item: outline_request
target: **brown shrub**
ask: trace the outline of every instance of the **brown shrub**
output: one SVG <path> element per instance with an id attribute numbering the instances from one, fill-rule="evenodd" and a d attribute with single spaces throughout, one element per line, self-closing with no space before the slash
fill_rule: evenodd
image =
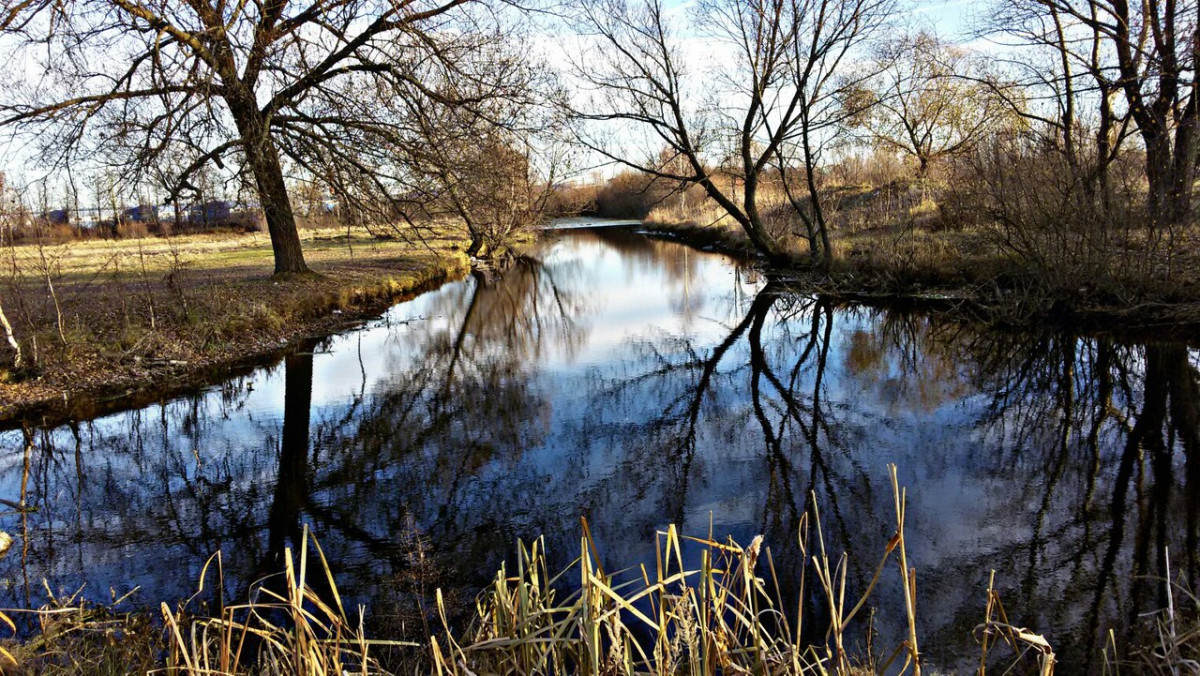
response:
<path id="1" fill-rule="evenodd" d="M 119 239 L 127 239 L 144 238 L 149 236 L 149 224 L 141 221 L 123 220 L 116 225 L 116 234 Z"/>
<path id="2" fill-rule="evenodd" d="M 596 211 L 599 216 L 613 218 L 643 219 L 658 205 L 672 196 L 679 194 L 679 186 L 671 182 L 638 172 L 626 171 L 609 180 L 596 196 Z"/>
<path id="3" fill-rule="evenodd" d="M 941 199 L 944 220 L 964 226 L 981 226 L 1046 288 L 1069 289 L 1138 278 L 1148 280 L 1169 269 L 1173 252 L 1170 243 L 1157 240 L 1144 231 L 1142 209 L 1144 198 L 1136 167 L 1129 158 L 1113 164 L 1107 170 L 1107 189 L 1097 178 L 1097 167 L 1070 162 L 1064 153 L 1032 136 L 1013 134 L 997 137 L 954 162 L 948 187 Z"/>
<path id="4" fill-rule="evenodd" d="M 579 185 L 567 185 L 556 188 L 550 197 L 546 206 L 548 214 L 553 217 L 563 217 L 588 213 L 595 213 L 597 209 L 597 198 L 602 188 L 598 185 L 593 183 Z"/>

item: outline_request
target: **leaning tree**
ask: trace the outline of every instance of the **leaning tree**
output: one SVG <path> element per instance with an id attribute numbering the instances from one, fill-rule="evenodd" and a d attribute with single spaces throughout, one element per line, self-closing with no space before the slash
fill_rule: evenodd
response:
<path id="1" fill-rule="evenodd" d="M 52 167 L 62 168 L 78 162 L 120 163 L 124 179 L 133 184 L 169 166 L 178 166 L 169 196 L 175 200 L 190 189 L 192 177 L 208 164 L 245 178 L 258 194 L 273 247 L 276 274 L 307 271 L 288 193 L 287 167 L 305 167 L 312 161 L 307 152 L 350 129 L 354 137 L 373 127 L 371 108 L 344 106 L 345 98 L 386 84 L 420 88 L 418 64 L 444 58 L 438 41 L 471 28 L 458 25 L 460 7 L 473 0 L 33 0 L 0 0 L 0 49 L 12 65 L 0 86 L 0 125 L 26 137 Z M 321 163 L 339 162 L 349 171 L 368 171 L 351 152 L 321 157 Z M 428 92 L 431 97 L 453 105 L 443 92 Z"/>
<path id="2" fill-rule="evenodd" d="M 581 89 L 574 104 L 576 117 L 585 122 L 579 140 L 596 153 L 671 183 L 697 185 L 743 229 L 756 249 L 774 264 L 796 263 L 791 234 L 770 221 L 765 193 L 771 179 L 778 177 L 790 207 L 803 226 L 811 265 L 827 268 L 833 255 L 824 205 L 828 195 L 820 190 L 824 150 L 851 113 L 843 109 L 844 94 L 866 76 L 849 67 L 866 43 L 886 25 L 895 5 L 894 0 L 700 0 L 690 9 L 669 7 L 663 0 L 586 0 L 579 3 L 574 17 L 586 39 L 572 69 Z"/>
<path id="3" fill-rule="evenodd" d="M 568 170 L 571 153 L 566 137 L 567 120 L 562 113 L 563 87 L 553 70 L 529 48 L 528 17 L 487 12 L 484 23 L 472 22 L 470 31 L 439 36 L 439 59 L 410 63 L 406 81 L 368 82 L 369 95 L 348 93 L 328 115 L 370 119 L 370 123 L 304 138 L 305 170 L 340 195 L 342 205 L 376 232 L 405 236 L 434 226 L 444 219 L 462 222 L 471 238 L 468 254 L 488 258 L 502 253 L 513 235 L 545 221 L 556 181 Z"/>

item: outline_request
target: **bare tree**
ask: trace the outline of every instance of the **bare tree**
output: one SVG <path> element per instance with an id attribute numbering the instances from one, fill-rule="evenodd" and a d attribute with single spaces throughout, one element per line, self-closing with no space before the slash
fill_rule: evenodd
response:
<path id="1" fill-rule="evenodd" d="M 405 78 L 380 78 L 360 75 L 344 79 L 342 94 L 326 103 L 314 133 L 284 135 L 280 144 L 296 159 L 307 179 L 327 188 L 337 197 L 344 215 L 378 233 L 406 237 L 427 228 L 430 221 L 443 217 L 464 221 L 472 237 L 471 254 L 498 250 L 509 234 L 539 222 L 564 158 L 561 106 L 555 103 L 562 91 L 551 70 L 534 58 L 523 39 L 529 36 L 517 13 L 486 10 L 481 12 L 461 11 L 456 30 L 438 34 L 435 58 L 413 49 L 411 55 L 396 50 L 388 57 L 405 68 Z M 356 120 L 352 125 L 322 124 L 329 120 Z"/>
<path id="2" fill-rule="evenodd" d="M 37 137 L 56 166 L 103 150 L 123 167 L 126 181 L 135 181 L 168 158 L 183 158 L 170 199 L 189 189 L 192 175 L 210 163 L 224 169 L 227 161 L 253 185 L 263 209 L 274 252 L 276 274 L 307 271 L 288 194 L 285 159 L 302 168 L 314 161 L 311 152 L 332 136 L 372 134 L 375 121 L 369 108 L 346 106 L 346 95 L 398 84 L 421 89 L 420 63 L 439 61 L 454 69 L 440 46 L 441 37 L 469 29 L 450 25 L 470 0 L 332 0 L 304 3 L 276 0 L 233 2 L 221 0 L 1 0 L 0 31 L 22 58 L 36 61 L 37 79 L 12 72 L 0 100 L 0 123 L 28 133 L 53 132 Z M 364 170 L 352 153 L 329 152 L 319 160 Z M 426 91 L 431 96 L 444 99 L 446 92 Z"/>
<path id="3" fill-rule="evenodd" d="M 850 90 L 844 104 L 854 126 L 862 131 L 870 143 L 885 150 L 902 154 L 917 161 L 919 176 L 924 177 L 933 161 L 968 150 L 984 136 L 1004 126 L 1005 120 L 1013 117 L 1005 100 L 994 93 L 1001 84 L 985 67 L 979 58 L 960 47 L 946 44 L 934 34 L 919 31 L 894 37 L 881 44 L 866 67 L 875 74 L 860 89 Z M 1008 102 L 1020 101 L 1010 96 Z"/>
<path id="4" fill-rule="evenodd" d="M 1099 30 L 1072 22 L 1060 12 L 1035 2 L 1007 2 L 997 8 L 985 32 L 1014 47 L 1003 57 L 992 55 L 1011 75 L 1009 82 L 991 81 L 995 95 L 1005 101 L 1014 113 L 1028 121 L 1024 131 L 1045 153 L 1058 154 L 1069 170 L 1076 209 L 1084 212 L 1110 213 L 1116 207 L 1110 174 L 1133 130 L 1132 119 L 1120 96 L 1119 75 L 1112 66 L 1110 45 Z"/>
<path id="5" fill-rule="evenodd" d="M 383 93 L 380 105 L 392 110 L 397 124 L 383 160 L 400 168 L 398 179 L 406 198 L 399 201 L 398 210 L 409 222 L 416 213 L 462 220 L 472 240 L 467 252 L 471 256 L 494 257 L 500 254 L 515 234 L 543 223 L 558 180 L 568 168 L 570 155 L 565 136 L 566 122 L 561 115 L 563 90 L 551 70 L 530 55 L 521 43 L 522 29 L 511 25 L 490 35 L 476 31 L 470 53 L 457 60 L 459 73 L 442 71 L 428 74 L 423 80 L 450 94 L 437 98 L 410 86 Z M 470 102 L 462 105 L 445 105 L 444 99 Z M 463 70 L 470 70 L 471 78 L 460 77 Z"/>
<path id="6" fill-rule="evenodd" d="M 1130 121 L 1144 148 L 1147 186 L 1147 213 L 1151 226 L 1169 231 L 1194 219 L 1193 196 L 1200 142 L 1200 96 L 1197 91 L 1197 61 L 1200 57 L 1200 19 L 1196 2 L 1188 0 L 1008 0 L 999 6 L 996 22 L 1029 43 L 1053 49 L 1057 62 L 1050 84 L 1060 102 L 1058 118 L 1064 144 L 1072 157 L 1079 157 L 1078 125 L 1081 105 L 1095 109 L 1096 184 L 1105 191 L 1105 172 L 1117 155 L 1126 121 Z"/>
<path id="7" fill-rule="evenodd" d="M 541 155 L 529 143 L 494 130 L 470 139 L 430 144 L 422 162 L 413 168 L 424 172 L 426 192 L 421 207 L 435 213 L 444 213 L 462 220 L 472 238 L 467 253 L 472 256 L 493 257 L 499 255 L 514 234 L 538 225 L 544 220 L 549 201 L 554 192 L 555 176 L 558 172 L 557 157 Z M 539 167 L 539 160 L 546 162 Z"/>
<path id="8" fill-rule="evenodd" d="M 772 174 L 780 175 L 791 206 L 804 225 L 812 265 L 827 266 L 832 256 L 820 189 L 821 152 L 846 115 L 837 103 L 839 90 L 855 84 L 845 77 L 852 53 L 883 25 L 894 5 L 891 0 L 702 0 L 684 23 L 660 1 L 589 0 L 581 5 L 576 18 L 584 33 L 597 37 L 593 45 L 577 58 L 575 73 L 591 96 L 575 105 L 578 116 L 593 123 L 582 139 L 588 147 L 622 163 L 667 180 L 697 184 L 742 227 L 757 250 L 774 263 L 791 264 L 798 258 L 785 233 L 768 225 L 759 191 Z M 698 74 L 687 69 L 706 54 L 713 58 L 708 71 Z M 683 162 L 663 161 L 660 150 L 664 145 Z M 642 148 L 631 148 L 630 136 L 641 133 Z M 614 122 L 626 127 L 614 134 L 605 127 Z M 725 173 L 737 179 L 723 185 L 716 179 Z"/>

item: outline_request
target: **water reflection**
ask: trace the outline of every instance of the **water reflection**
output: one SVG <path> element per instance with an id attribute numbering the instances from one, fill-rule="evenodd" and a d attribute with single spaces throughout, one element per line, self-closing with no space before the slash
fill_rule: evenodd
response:
<path id="1" fill-rule="evenodd" d="M 1095 669 L 1109 628 L 1126 644 L 1141 613 L 1161 607 L 1168 546 L 1174 571 L 1196 583 L 1200 472 L 1200 378 L 1196 355 L 1182 344 L 1127 345 L 1105 338 L 985 331 L 916 314 L 844 307 L 767 282 L 732 261 L 616 229 L 565 233 L 500 276 L 476 275 L 406 303 L 361 330 L 314 343 L 275 366 L 163 404 L 55 428 L 5 432 L 0 469 L 1 527 L 21 537 L 0 568 L 2 605 L 37 604 L 41 580 L 101 597 L 139 585 L 146 605 L 189 596 L 206 556 L 223 550 L 230 598 L 271 570 L 309 523 L 341 572 L 343 591 L 387 616 L 384 601 L 410 603 L 424 593 L 410 578 L 436 558 L 434 582 L 468 589 L 486 580 L 518 539 L 544 534 L 564 566 L 577 553 L 580 515 L 588 518 L 610 568 L 648 559 L 654 531 L 673 521 L 689 532 L 767 538 L 781 571 L 804 565 L 794 544 L 801 516 L 819 504 L 830 554 L 849 552 L 851 585 L 864 586 L 891 531 L 892 501 L 884 466 L 895 461 L 913 493 L 908 519 L 911 560 L 918 570 L 920 630 L 933 663 L 953 667 L 978 658 L 970 630 L 981 620 L 988 572 L 995 568 L 1009 609 L 1025 624 L 1047 633 L 1069 672 Z M 880 646 L 899 633 L 903 614 L 899 586 L 886 579 L 878 595 Z M 815 610 L 815 598 L 800 599 L 789 575 L 784 594 Z"/>

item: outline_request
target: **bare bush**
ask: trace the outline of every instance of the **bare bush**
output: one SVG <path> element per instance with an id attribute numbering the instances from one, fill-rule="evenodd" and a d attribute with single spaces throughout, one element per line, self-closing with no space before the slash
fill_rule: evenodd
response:
<path id="1" fill-rule="evenodd" d="M 547 203 L 547 213 L 555 217 L 563 217 L 572 216 L 589 213 L 593 214 L 598 213 L 597 199 L 602 187 L 593 183 L 584 183 L 579 185 L 559 185 L 555 187 Z"/>
<path id="2" fill-rule="evenodd" d="M 873 149 L 869 152 L 847 154 L 835 160 L 825 171 L 831 184 L 839 186 L 878 186 L 890 183 L 907 175 L 908 171 L 902 159 L 893 151 Z"/>
<path id="3" fill-rule="evenodd" d="M 942 200 L 947 219 L 961 224 L 983 226 L 993 233 L 1000 245 L 1045 289 L 1066 291 L 1103 285 L 1112 288 L 1137 276 L 1148 280 L 1169 273 L 1172 246 L 1166 240 L 1147 239 L 1138 214 L 1144 198 L 1134 161 L 1117 162 L 1109 171 L 1114 200 L 1099 199 L 1071 168 L 1071 159 L 1029 135 L 1013 134 L 995 137 L 955 162 L 949 187 Z"/>
<path id="4" fill-rule="evenodd" d="M 678 192 L 678 188 L 674 182 L 639 172 L 625 171 L 615 176 L 605 183 L 596 196 L 596 211 L 601 216 L 609 218 L 620 218 L 641 219 L 647 217 L 652 210 L 661 205 Z"/>

